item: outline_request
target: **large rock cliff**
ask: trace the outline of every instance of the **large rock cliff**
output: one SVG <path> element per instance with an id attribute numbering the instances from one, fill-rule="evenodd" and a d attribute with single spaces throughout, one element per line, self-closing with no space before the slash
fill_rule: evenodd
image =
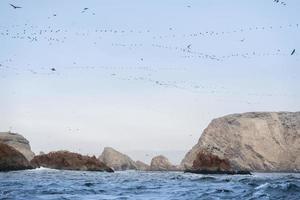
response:
<path id="1" fill-rule="evenodd" d="M 13 147 L 14 148 L 23 154 L 29 162 L 34 157 L 34 153 L 31 150 L 29 143 L 30 142 L 21 135 L 16 133 L 6 132 L 0 132 L 0 143 L 3 143 Z"/>
<path id="2" fill-rule="evenodd" d="M 252 113 L 235 114 L 229 115 L 219 118 L 213 120 L 203 132 L 197 144 L 189 151 L 181 162 L 181 166 L 186 169 L 213 170 L 240 170 L 263 171 L 300 171 L 300 112 L 250 112 Z"/>
<path id="3" fill-rule="evenodd" d="M 128 156 L 119 152 L 114 149 L 110 147 L 105 147 L 102 153 L 99 158 L 99 160 L 100 160 L 110 167 L 117 171 L 124 170 L 136 170 L 137 168 L 136 163 Z"/>

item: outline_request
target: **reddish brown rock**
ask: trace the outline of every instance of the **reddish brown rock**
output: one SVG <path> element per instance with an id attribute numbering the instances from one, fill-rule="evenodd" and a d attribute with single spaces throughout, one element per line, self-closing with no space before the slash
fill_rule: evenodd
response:
<path id="1" fill-rule="evenodd" d="M 32 167 L 29 162 L 22 153 L 21 153 L 14 148 L 6 144 L 2 143 L 0 143 L 0 171 L 8 171 L 17 170 L 32 169 Z"/>
<path id="2" fill-rule="evenodd" d="M 189 172 L 203 174 L 251 174 L 250 171 L 246 170 L 236 170 L 232 168 L 228 159 L 224 159 L 205 151 L 200 151 L 197 155 L 195 160 L 194 160 L 192 168 L 190 169 L 185 170 L 185 172 Z"/>
<path id="3" fill-rule="evenodd" d="M 113 172 L 113 170 L 102 162 L 98 160 L 95 156 L 89 157 L 91 156 L 84 156 L 77 153 L 75 153 L 67 151 L 58 151 L 54 152 L 49 152 L 51 153 L 35 156 L 33 160 L 31 161 L 32 165 L 55 169 L 68 170 L 90 171 L 102 171 Z"/>
<path id="4" fill-rule="evenodd" d="M 193 163 L 193 169 L 198 170 L 202 170 L 219 171 L 228 171 L 232 170 L 229 161 L 226 159 L 222 159 L 215 155 L 202 151 L 200 151 L 197 155 L 197 156 Z"/>

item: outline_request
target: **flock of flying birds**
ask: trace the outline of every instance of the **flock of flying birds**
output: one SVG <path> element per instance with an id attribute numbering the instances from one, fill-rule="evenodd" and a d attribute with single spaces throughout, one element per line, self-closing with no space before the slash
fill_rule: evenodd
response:
<path id="1" fill-rule="evenodd" d="M 138 43 L 111 43 L 111 47 L 116 48 L 123 48 L 134 49 L 147 47 L 180 53 L 182 58 L 195 58 L 208 59 L 217 62 L 221 62 L 226 59 L 238 57 L 243 58 L 249 58 L 259 56 L 292 56 L 296 54 L 296 49 L 293 49 L 289 52 L 282 52 L 279 48 L 271 52 L 258 52 L 254 51 L 245 53 L 232 53 L 228 55 L 219 55 L 209 54 L 205 52 L 200 52 L 194 49 L 192 43 L 184 46 L 173 46 L 160 43 L 161 39 L 208 37 L 217 37 L 225 35 L 232 34 L 256 31 L 268 31 L 292 28 L 299 29 L 299 24 L 292 24 L 277 26 L 260 26 L 244 28 L 240 28 L 229 31 L 200 31 L 196 33 L 177 34 L 171 26 L 168 30 L 169 34 L 163 35 L 156 34 L 149 30 L 125 30 L 105 29 L 97 28 L 93 30 L 89 30 L 72 32 L 66 29 L 60 28 L 55 28 L 50 26 L 42 27 L 32 26 L 28 24 L 22 25 L 13 25 L 10 27 L 6 27 L 0 26 L 0 37 L 7 39 L 24 40 L 30 42 L 46 41 L 48 45 L 58 44 L 62 44 L 66 42 L 70 33 L 77 37 L 91 37 L 99 40 L 108 35 L 112 37 L 115 35 L 121 36 L 131 34 L 137 34 L 139 35 L 146 34 L 153 40 L 152 44 Z M 139 70 L 148 71 L 147 75 L 141 76 L 122 76 L 115 73 L 110 73 L 110 77 L 126 81 L 144 81 L 161 87 L 181 89 L 199 93 L 205 93 L 216 94 L 229 93 L 231 91 L 221 86 L 207 86 L 189 81 L 176 81 L 158 80 L 152 77 L 151 72 L 159 70 L 163 70 L 163 68 L 156 68 L 149 66 L 145 67 L 137 66 L 118 67 L 112 66 L 79 66 L 75 61 L 71 67 L 67 67 L 64 69 L 80 69 L 85 70 L 100 69 L 104 69 L 112 71 L 117 70 Z M 51 75 L 56 74 L 62 68 L 48 67 L 39 68 L 44 72 L 39 72 L 34 68 L 29 67 L 24 70 L 36 75 L 44 74 Z M 14 70 L 19 75 L 18 68 L 11 65 L 12 59 L 7 59 L 7 60 L 0 62 L 0 69 Z M 289 95 L 287 94 L 266 94 L 250 93 L 247 95 L 256 96 L 268 96 Z M 9 5 L 14 9 L 21 9 L 22 7 L 11 4 Z M 285 2 L 277 0 L 273 2 L 286 6 Z M 90 9 L 86 7 L 82 9 L 81 14 L 86 12 Z M 139 58 L 139 62 L 143 62 L 144 58 Z M 177 69 L 179 68 L 167 67 L 166 69 Z M 238 41 L 244 42 L 246 38 L 243 38 Z M 97 45 L 97 41 L 94 41 L 93 45 Z M 57 17 L 57 15 L 53 13 L 53 17 Z M 181 68 L 181 70 L 185 70 L 185 68 Z M 247 100 L 246 103 L 251 104 Z M 189 8 L 192 6 L 186 6 Z"/>

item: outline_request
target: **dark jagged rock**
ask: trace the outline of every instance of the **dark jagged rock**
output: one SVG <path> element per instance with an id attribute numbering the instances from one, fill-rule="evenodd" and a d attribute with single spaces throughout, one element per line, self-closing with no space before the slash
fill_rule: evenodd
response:
<path id="1" fill-rule="evenodd" d="M 33 160 L 31 161 L 32 165 L 39 167 L 43 167 L 55 169 L 68 170 L 90 171 L 100 171 L 113 172 L 113 170 L 102 162 L 100 161 L 94 156 L 93 157 L 80 155 L 80 154 L 67 151 L 57 151 L 55 152 L 51 152 L 47 154 L 39 155 L 35 156 Z"/>
<path id="2" fill-rule="evenodd" d="M 19 170 L 32 169 L 32 167 L 29 162 L 22 153 L 21 153 L 14 148 L 6 144 L 2 143 L 0 143 L 0 171 L 8 171 Z"/>

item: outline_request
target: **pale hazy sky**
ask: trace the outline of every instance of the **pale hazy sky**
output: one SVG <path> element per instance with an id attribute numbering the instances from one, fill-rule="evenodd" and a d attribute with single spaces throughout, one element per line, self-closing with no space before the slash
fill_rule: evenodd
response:
<path id="1" fill-rule="evenodd" d="M 121 0 L 93 1 L 53 0 L 49 1 L 27 0 L 0 0 L 0 131 L 6 131 L 10 129 L 23 135 L 30 141 L 32 149 L 36 152 L 65 149 L 78 152 L 99 155 L 105 146 L 110 146 L 128 154 L 135 159 L 141 159 L 148 162 L 152 156 L 158 153 L 165 153 L 174 162 L 178 163 L 186 152 L 197 142 L 203 130 L 213 118 L 236 112 L 261 111 L 300 111 L 300 105 L 300 15 L 300 0 L 285 0 L 286 5 L 267 0 L 236 1 L 232 0 L 173 1 L 129 1 Z M 14 10 L 8 3 L 23 7 Z M 294 55 L 289 54 L 296 48 Z"/>

